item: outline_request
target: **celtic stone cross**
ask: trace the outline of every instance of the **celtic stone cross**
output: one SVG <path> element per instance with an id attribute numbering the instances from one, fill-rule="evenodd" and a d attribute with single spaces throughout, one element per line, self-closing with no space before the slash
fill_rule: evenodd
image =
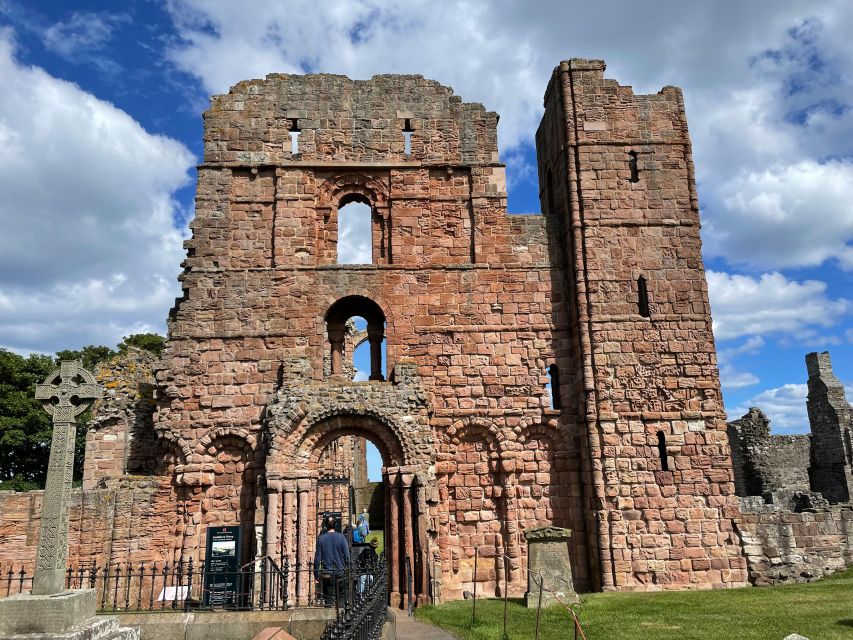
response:
<path id="1" fill-rule="evenodd" d="M 76 433 L 76 416 L 85 411 L 101 394 L 101 387 L 96 382 L 94 375 L 83 368 L 80 361 L 65 361 L 45 379 L 45 384 L 37 385 L 35 398 L 42 401 L 44 409 L 53 417 L 53 431 L 45 491 L 43 497 L 41 531 L 38 545 L 36 569 L 31 592 L 35 595 L 50 595 L 64 591 L 66 565 L 68 549 L 68 532 L 70 501 Z"/>

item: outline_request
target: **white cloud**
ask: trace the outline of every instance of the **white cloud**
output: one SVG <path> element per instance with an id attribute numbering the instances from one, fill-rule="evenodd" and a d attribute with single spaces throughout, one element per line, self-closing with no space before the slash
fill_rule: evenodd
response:
<path id="1" fill-rule="evenodd" d="M 112 345 L 126 333 L 153 329 L 163 331 L 166 312 L 180 289 L 175 281 L 182 255 L 182 231 L 173 224 L 178 207 L 172 194 L 186 183 L 195 158 L 183 145 L 167 137 L 150 134 L 124 112 L 71 84 L 48 75 L 40 68 L 22 66 L 14 59 L 12 33 L 0 30 L 0 76 L 5 81 L 0 100 L 0 228 L 0 345 L 21 350 L 51 351 L 94 343 Z"/>
<path id="2" fill-rule="evenodd" d="M 339 210 L 338 225 L 338 264 L 370 264 L 372 260 L 371 211 L 368 205 L 357 202 L 351 202 Z"/>
<path id="3" fill-rule="evenodd" d="M 742 417 L 750 407 L 758 407 L 770 418 L 772 431 L 776 433 L 800 434 L 810 432 L 806 402 L 808 393 L 808 387 L 806 383 L 789 383 L 776 388 L 764 390 L 733 408 L 727 411 L 729 421 Z M 845 385 L 845 392 L 848 399 L 853 398 L 853 385 Z M 805 371 L 802 376 L 807 377 Z"/>
<path id="4" fill-rule="evenodd" d="M 838 157 L 853 154 L 853 46 L 849 37 L 853 16 L 853 6 L 843 0 L 777 2 L 733 1 L 706 3 L 660 0 L 651 9 L 642 3 L 615 0 L 592 3 L 541 2 L 534 6 L 507 0 L 442 4 L 424 0 L 332 0 L 322 3 L 299 1 L 286 3 L 234 2 L 227 0 L 170 0 L 168 6 L 179 35 L 167 55 L 178 68 L 198 78 L 204 93 L 223 93 L 237 81 L 274 72 L 298 73 L 323 71 L 362 79 L 377 73 L 420 73 L 452 86 L 465 101 L 480 101 L 500 113 L 499 140 L 503 150 L 529 150 L 542 110 L 542 96 L 554 65 L 570 56 L 604 58 L 609 64 L 608 76 L 648 94 L 669 83 L 684 87 L 691 127 L 709 254 L 765 269 L 818 264 L 830 258 L 847 268 L 853 266 L 853 209 L 842 196 L 851 191 L 851 166 Z M 510 185 L 524 180 L 529 169 L 506 155 Z"/>
<path id="5" fill-rule="evenodd" d="M 111 69 L 117 69 L 115 63 L 95 55 L 110 42 L 117 27 L 130 21 L 130 17 L 125 14 L 114 14 L 106 12 L 98 12 L 76 11 L 66 20 L 55 23 L 42 30 L 42 39 L 46 47 L 63 58 L 72 62 L 79 61 L 80 58 L 95 59 L 102 63 L 111 65 Z"/>
<path id="6" fill-rule="evenodd" d="M 806 401 L 808 391 L 807 384 L 786 384 L 780 387 L 766 390 L 761 392 L 727 412 L 729 420 L 738 419 L 746 413 L 750 407 L 758 407 L 770 418 L 773 431 L 779 433 L 807 433 L 809 429 Z"/>
<path id="7" fill-rule="evenodd" d="M 729 179 L 719 187 L 718 196 L 723 205 L 717 215 L 709 220 L 705 230 L 706 247 L 711 254 L 727 254 L 732 261 L 760 268 L 782 268 L 796 266 L 816 266 L 832 258 L 838 259 L 843 267 L 849 267 L 853 232 L 853 162 L 847 161 L 833 161 L 820 164 L 812 160 L 805 160 L 795 164 L 776 166 L 760 171 L 749 171 Z"/>
<path id="8" fill-rule="evenodd" d="M 758 353 L 765 344 L 764 339 L 760 336 L 752 336 L 740 346 L 718 349 L 718 360 L 722 387 L 726 389 L 736 389 L 756 385 L 760 380 L 754 373 L 738 370 L 733 361 L 738 355 Z"/>
<path id="9" fill-rule="evenodd" d="M 744 336 L 756 336 L 782 332 L 795 333 L 817 326 L 828 327 L 839 322 L 851 309 L 851 301 L 841 298 L 832 300 L 826 296 L 826 283 L 813 280 L 798 282 L 789 279 L 777 272 L 766 273 L 756 277 L 708 271 L 707 275 L 715 336 L 719 340 L 726 340 Z"/>

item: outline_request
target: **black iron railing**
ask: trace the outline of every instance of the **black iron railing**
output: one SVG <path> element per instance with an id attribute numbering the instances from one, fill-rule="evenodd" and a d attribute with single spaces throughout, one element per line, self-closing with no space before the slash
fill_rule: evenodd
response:
<path id="1" fill-rule="evenodd" d="M 303 565 L 290 565 L 285 558 L 282 567 L 270 557 L 264 557 L 235 571 L 214 571 L 203 563 L 196 562 L 191 558 L 174 563 L 145 562 L 100 566 L 96 564 L 71 567 L 66 571 L 66 588 L 90 588 L 96 591 L 98 610 L 102 612 L 137 611 L 183 611 L 201 609 L 251 610 L 282 610 L 297 606 L 327 606 L 322 593 L 323 575 L 315 575 L 313 561 Z M 368 584 L 373 584 L 377 563 L 371 563 L 369 568 L 356 563 L 344 571 L 336 582 L 337 596 L 334 601 L 341 607 L 361 598 Z M 9 596 L 28 591 L 32 588 L 32 571 L 24 567 L 2 566 L 0 570 L 0 596 Z"/>
<path id="2" fill-rule="evenodd" d="M 360 571 L 356 581 L 349 580 L 349 584 L 354 585 L 355 589 L 348 601 L 338 607 L 336 617 L 327 627 L 320 640 L 377 640 L 381 635 L 383 625 L 387 618 L 387 604 L 388 600 L 387 583 L 387 568 L 383 554 L 378 561 Z"/>

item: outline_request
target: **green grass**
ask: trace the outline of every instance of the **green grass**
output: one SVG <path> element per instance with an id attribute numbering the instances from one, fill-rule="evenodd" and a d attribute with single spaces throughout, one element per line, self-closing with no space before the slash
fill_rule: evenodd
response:
<path id="1" fill-rule="evenodd" d="M 367 542 L 375 538 L 378 540 L 379 544 L 376 550 L 377 554 L 381 554 L 384 550 L 384 530 L 371 530 L 367 537 Z"/>
<path id="2" fill-rule="evenodd" d="M 643 593 L 597 593 L 583 595 L 580 619 L 588 640 L 781 640 L 791 633 L 798 633 L 812 640 L 853 639 L 853 569 L 842 572 L 814 583 L 728 590 Z M 417 617 L 447 630 L 463 640 L 501 640 L 502 634 L 503 602 L 495 599 L 477 601 L 477 625 L 471 629 L 471 600 L 418 608 Z M 565 640 L 574 638 L 570 617 L 560 605 L 543 609 L 540 630 L 540 640 Z M 522 601 L 510 600 L 508 610 L 508 635 L 510 640 L 533 639 L 536 612 L 525 608 Z"/>

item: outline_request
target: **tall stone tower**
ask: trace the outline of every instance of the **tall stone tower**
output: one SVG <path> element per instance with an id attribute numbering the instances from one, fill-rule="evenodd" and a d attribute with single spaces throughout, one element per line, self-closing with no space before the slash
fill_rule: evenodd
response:
<path id="1" fill-rule="evenodd" d="M 806 362 L 808 373 L 808 394 L 807 407 L 811 431 L 811 458 L 809 472 L 813 490 L 821 492 L 830 502 L 848 502 L 853 496 L 853 440 L 850 435 L 853 430 L 853 411 L 846 399 L 843 385 L 833 373 L 829 352 L 815 353 L 806 354 Z"/>
<path id="2" fill-rule="evenodd" d="M 545 114 L 536 136 L 543 213 L 560 226 L 567 266 L 568 327 L 573 349 L 562 362 L 570 378 L 576 419 L 584 428 L 585 480 L 589 490 L 589 530 L 594 532 L 603 588 L 639 589 L 655 584 L 743 584 L 745 564 L 730 519 L 738 511 L 720 389 L 705 276 L 701 256 L 698 206 L 691 149 L 681 91 L 671 86 L 654 95 L 635 95 L 631 88 L 604 78 L 604 62 L 578 59 L 562 62 L 553 74 L 545 96 Z"/>

